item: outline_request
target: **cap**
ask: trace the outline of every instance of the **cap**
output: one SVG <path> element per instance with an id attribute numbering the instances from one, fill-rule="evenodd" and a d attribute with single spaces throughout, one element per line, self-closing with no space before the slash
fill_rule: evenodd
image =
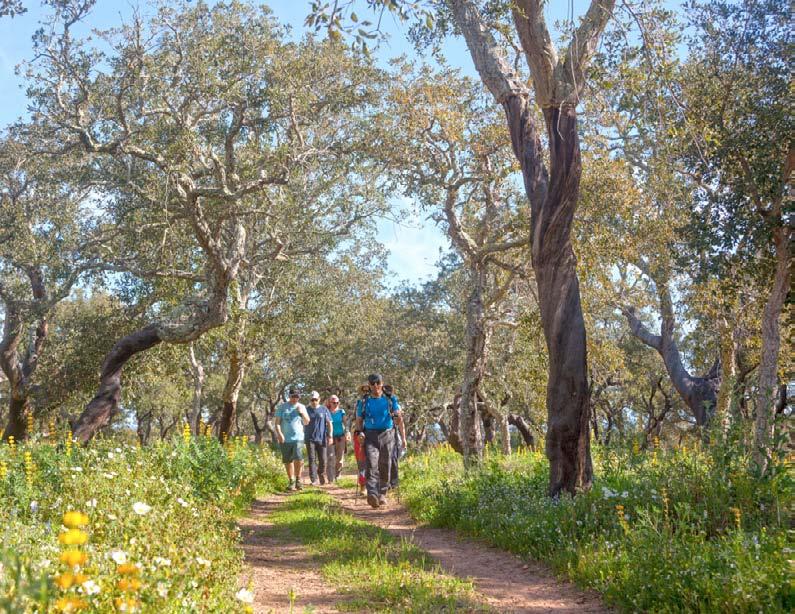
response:
<path id="1" fill-rule="evenodd" d="M 320 398 L 320 394 L 316 391 L 313 390 L 310 395 L 310 400 L 319 400 Z"/>
<path id="2" fill-rule="evenodd" d="M 293 388 L 291 387 L 288 392 L 288 396 L 292 397 L 295 396 L 300 396 L 300 395 L 299 391 L 295 388 Z"/>
<path id="3" fill-rule="evenodd" d="M 383 381 L 383 379 L 381 375 L 377 373 L 375 373 L 368 376 L 368 383 L 371 384 L 379 383 Z"/>
<path id="4" fill-rule="evenodd" d="M 337 395 L 331 395 L 328 399 L 328 401 L 333 402 L 339 402 L 339 399 Z"/>

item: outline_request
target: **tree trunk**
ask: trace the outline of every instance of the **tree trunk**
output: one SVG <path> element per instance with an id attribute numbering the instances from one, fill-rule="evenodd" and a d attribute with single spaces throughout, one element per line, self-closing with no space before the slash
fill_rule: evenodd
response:
<path id="1" fill-rule="evenodd" d="M 117 410 L 121 394 L 121 377 L 123 366 L 136 354 L 146 350 L 160 343 L 161 339 L 158 333 L 157 325 L 152 324 L 120 339 L 111 349 L 104 361 L 100 376 L 100 387 L 98 392 L 86 407 L 74 425 L 74 438 L 79 442 L 84 443 L 91 439 L 97 431 L 109 424 L 110 420 Z"/>
<path id="2" fill-rule="evenodd" d="M 735 331 L 724 318 L 720 326 L 720 349 L 721 379 L 715 406 L 715 418 L 722 433 L 727 433 L 731 415 L 731 408 L 734 396 L 737 379 L 736 368 L 736 360 L 737 344 Z"/>
<path id="3" fill-rule="evenodd" d="M 189 355 L 193 385 L 193 389 L 191 410 L 188 416 L 188 422 L 192 433 L 195 437 L 200 435 L 201 410 L 203 389 L 205 378 L 205 373 L 202 364 L 196 359 L 193 342 L 189 347 Z"/>
<path id="4" fill-rule="evenodd" d="M 450 427 L 445 430 L 443 423 L 440 422 L 448 442 L 453 449 L 460 454 L 464 455 L 464 447 L 460 436 L 461 430 L 460 424 L 461 420 L 461 394 L 456 394 L 453 402 L 450 406 L 451 414 Z"/>
<path id="5" fill-rule="evenodd" d="M 628 308 L 623 310 L 633 334 L 641 341 L 659 353 L 672 383 L 678 394 L 690 409 L 698 425 L 702 427 L 707 426 L 715 411 L 717 400 L 717 391 L 720 386 L 720 362 L 717 361 L 709 373 L 703 377 L 692 376 L 684 366 L 674 335 L 675 326 L 673 308 L 667 279 L 658 274 L 653 274 L 643 265 L 642 270 L 653 280 L 657 289 L 660 305 L 661 318 L 660 335 L 653 335 L 635 315 L 634 309 Z"/>
<path id="6" fill-rule="evenodd" d="M 25 324 L 20 314 L 19 305 L 10 299 L 4 301 L 5 309 L 3 336 L 0 340 L 0 367 L 8 381 L 9 391 L 8 420 L 2 436 L 3 441 L 12 435 L 17 441 L 21 441 L 27 437 L 27 414 L 31 411 L 30 400 L 30 382 L 38 364 L 38 360 L 49 331 L 49 324 L 46 315 L 41 316 L 35 329 L 31 331 L 30 338 L 24 357 L 20 356 L 19 347 L 25 331 Z M 31 285 L 34 302 L 43 310 L 42 304 L 47 298 L 41 273 L 34 267 L 27 271 Z"/>
<path id="7" fill-rule="evenodd" d="M 507 417 L 507 423 L 516 427 L 520 434 L 526 446 L 535 451 L 535 439 L 529 424 L 527 422 L 524 417 L 510 413 Z"/>
<path id="8" fill-rule="evenodd" d="M 505 456 L 510 456 L 512 452 L 511 441 L 508 419 L 508 416 L 504 416 L 499 420 L 502 452 Z"/>
<path id="9" fill-rule="evenodd" d="M 538 296 L 549 361 L 547 396 L 548 423 L 546 449 L 550 464 L 549 494 L 554 497 L 564 490 L 572 494 L 591 486 L 593 469 L 590 454 L 589 395 L 585 330 L 576 271 L 576 261 L 570 241 L 572 223 L 578 200 L 581 165 L 575 110 L 585 83 L 585 69 L 610 18 L 614 0 L 592 0 L 565 53 L 558 55 L 545 22 L 541 2 L 512 2 L 512 13 L 516 32 L 532 73 L 536 100 L 543 111 L 549 143 L 549 174 L 546 169 L 542 144 L 530 104 L 530 92 L 505 58 L 476 2 L 469 0 L 447 0 L 454 20 L 465 38 L 478 74 L 497 102 L 503 105 L 515 155 L 520 164 L 531 211 L 532 263 L 538 285 Z"/>
<path id="10" fill-rule="evenodd" d="M 486 282 L 486 274 L 485 267 L 476 264 L 471 276 L 472 290 L 467 302 L 465 344 L 466 342 L 466 354 L 460 403 L 460 439 L 463 444 L 464 460 L 467 465 L 481 463 L 483 456 L 483 439 L 478 401 L 478 393 L 485 373 L 489 333 L 485 320 L 484 294 Z"/>
<path id="11" fill-rule="evenodd" d="M 20 398 L 15 397 L 13 393 L 9 398 L 9 412 L 8 421 L 5 429 L 3 433 L 3 440 L 7 440 L 12 435 L 16 441 L 21 441 L 28 435 L 27 430 L 27 415 L 30 410 L 29 398 L 25 395 Z"/>
<path id="12" fill-rule="evenodd" d="M 773 287 L 764 308 L 762 320 L 762 345 L 759 369 L 754 436 L 754 459 L 761 471 L 765 471 L 770 460 L 773 438 L 774 414 L 778 392 L 778 361 L 780 349 L 780 319 L 783 306 L 789 290 L 789 255 L 790 231 L 785 221 L 774 230 L 774 242 L 776 250 L 776 268 Z"/>
<path id="13" fill-rule="evenodd" d="M 550 462 L 549 494 L 553 497 L 564 491 L 574 495 L 578 489 L 590 489 L 593 473 L 590 452 L 590 406 L 587 367 L 586 337 L 576 270 L 576 260 L 570 241 L 571 225 L 578 198 L 581 167 L 575 109 L 570 107 L 543 109 L 550 147 L 550 180 L 548 193 L 542 207 L 533 207 L 532 223 L 533 237 L 532 260 L 538 287 L 538 295 L 542 324 L 549 356 L 549 369 L 546 401 L 548 418 L 546 452 Z M 518 109 L 507 114 L 512 121 L 512 136 L 521 161 L 523 150 L 537 140 L 522 142 L 520 148 L 516 146 L 517 136 L 526 134 L 520 117 L 515 117 Z M 534 193 L 534 169 L 523 168 L 528 194 Z"/>
<path id="14" fill-rule="evenodd" d="M 151 423 L 152 413 L 151 411 L 142 416 L 138 416 L 137 419 L 136 432 L 141 446 L 147 446 L 151 432 Z"/>
<path id="15" fill-rule="evenodd" d="M 219 424 L 219 431 L 218 436 L 222 443 L 225 438 L 232 434 L 232 426 L 235 421 L 237 414 L 237 404 L 240 391 L 245 374 L 245 366 L 244 362 L 241 358 L 240 352 L 235 348 L 230 352 L 228 373 L 223 393 L 223 406 Z"/>
<path id="16" fill-rule="evenodd" d="M 100 428 L 106 427 L 117 410 L 121 392 L 121 376 L 123 367 L 130 358 L 162 342 L 171 343 L 189 343 L 197 339 L 204 333 L 225 323 L 228 317 L 227 301 L 230 285 L 237 277 L 245 248 L 246 230 L 240 223 L 236 224 L 228 255 L 222 258 L 219 254 L 219 245 L 207 243 L 213 239 L 208 235 L 204 220 L 194 220 L 194 226 L 199 229 L 198 236 L 209 259 L 206 298 L 189 297 L 169 313 L 166 318 L 151 324 L 119 340 L 111 349 L 104 361 L 100 377 L 99 391 L 85 408 L 75 424 L 74 437 L 83 444 L 91 439 Z"/>
<path id="17" fill-rule="evenodd" d="M 484 411 L 480 411 L 480 415 L 482 416 L 482 424 L 484 436 L 484 446 L 493 443 L 496 437 L 497 427 L 497 421 L 490 415 Z"/>

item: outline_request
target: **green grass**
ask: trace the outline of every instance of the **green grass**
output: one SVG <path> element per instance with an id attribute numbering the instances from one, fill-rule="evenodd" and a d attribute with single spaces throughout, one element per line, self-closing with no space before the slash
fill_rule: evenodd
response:
<path id="1" fill-rule="evenodd" d="M 549 465 L 541 453 L 526 453 L 506 458 L 493 452 L 480 469 L 464 473 L 461 457 L 447 447 L 412 457 L 401 465 L 401 492 L 416 519 L 437 526 L 451 527 L 528 558 L 545 561 L 564 576 L 602 593 L 608 602 L 626 611 L 681 612 L 789 612 L 795 607 L 795 594 L 791 582 L 793 535 L 790 524 L 793 487 L 791 472 L 781 463 L 764 479 L 756 475 L 742 451 L 716 446 L 709 450 L 594 450 L 596 483 L 590 492 L 552 502 L 546 495 Z"/>
<path id="2" fill-rule="evenodd" d="M 307 546 L 320 565 L 322 575 L 334 584 L 340 592 L 350 597 L 345 603 L 337 606 L 353 611 L 384 612 L 481 612 L 490 610 L 476 601 L 471 583 L 445 575 L 427 555 L 411 543 L 397 539 L 384 530 L 357 519 L 340 509 L 339 505 L 327 494 L 314 491 L 308 491 L 289 498 L 288 502 L 273 515 L 274 531 L 287 533 Z"/>
<path id="3" fill-rule="evenodd" d="M 341 488 L 348 489 L 352 489 L 356 488 L 357 481 L 356 477 L 346 476 L 338 478 L 337 482 L 337 486 Z"/>

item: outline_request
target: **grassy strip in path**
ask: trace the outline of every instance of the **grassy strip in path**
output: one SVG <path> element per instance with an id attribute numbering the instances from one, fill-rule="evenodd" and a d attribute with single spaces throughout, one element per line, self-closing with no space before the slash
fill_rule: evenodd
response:
<path id="1" fill-rule="evenodd" d="M 397 539 L 386 531 L 357 519 L 345 512 L 329 495 L 315 491 L 308 491 L 291 497 L 271 518 L 277 531 L 286 531 L 306 545 L 321 565 L 321 574 L 342 593 L 352 597 L 343 607 L 371 612 L 485 612 L 489 609 L 476 601 L 472 583 L 445 575 L 434 561 L 413 544 Z"/>

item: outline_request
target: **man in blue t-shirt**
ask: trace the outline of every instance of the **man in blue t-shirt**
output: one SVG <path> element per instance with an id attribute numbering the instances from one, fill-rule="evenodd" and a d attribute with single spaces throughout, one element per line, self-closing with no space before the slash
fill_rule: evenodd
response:
<path id="1" fill-rule="evenodd" d="M 305 430 L 305 443 L 307 451 L 311 485 L 317 485 L 319 479 L 321 485 L 326 483 L 326 463 L 327 447 L 332 441 L 332 420 L 329 411 L 324 405 L 320 405 L 320 394 L 316 391 L 312 391 L 310 397 L 310 405 L 307 409 L 310 421 Z"/>
<path id="2" fill-rule="evenodd" d="M 304 426 L 309 424 L 309 418 L 304 405 L 299 402 L 300 394 L 296 389 L 291 388 L 288 394 L 290 399 L 277 407 L 275 417 L 275 425 L 277 437 L 280 444 L 282 459 L 285 466 L 289 482 L 288 490 L 294 490 L 301 489 L 302 450 L 304 438 Z"/>
<path id="3" fill-rule="evenodd" d="M 402 445 L 405 449 L 405 429 L 401 409 L 396 397 L 384 394 L 383 379 L 380 374 L 373 374 L 368 377 L 369 393 L 357 403 L 357 430 L 364 432 L 366 460 L 366 484 L 368 504 L 375 508 L 386 504 L 386 494 L 389 488 L 393 451 L 396 444 L 394 433 L 395 424 L 399 428 L 402 439 Z"/>

